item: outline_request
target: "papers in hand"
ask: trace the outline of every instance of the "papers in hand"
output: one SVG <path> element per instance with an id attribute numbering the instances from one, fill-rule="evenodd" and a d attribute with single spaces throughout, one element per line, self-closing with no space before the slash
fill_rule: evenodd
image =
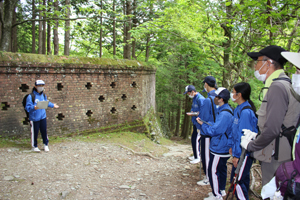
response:
<path id="1" fill-rule="evenodd" d="M 37 105 L 35 105 L 39 108 L 37 109 L 47 109 L 48 108 L 49 100 L 45 101 L 41 101 L 37 102 Z"/>
<path id="2" fill-rule="evenodd" d="M 186 114 L 190 116 L 198 116 L 199 114 L 199 112 L 187 112 Z"/>

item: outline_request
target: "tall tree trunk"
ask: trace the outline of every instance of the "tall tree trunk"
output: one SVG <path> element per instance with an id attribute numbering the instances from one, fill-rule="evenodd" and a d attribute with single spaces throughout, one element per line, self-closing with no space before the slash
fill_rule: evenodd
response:
<path id="1" fill-rule="evenodd" d="M 42 31 L 43 23 L 42 21 L 39 21 L 39 31 L 38 46 L 38 54 L 42 54 L 43 39 L 43 35 Z M 39 9 L 39 20 L 42 20 L 42 11 L 43 10 Z M 39 4 L 41 7 L 42 1 L 42 0 L 39 0 Z"/>
<path id="2" fill-rule="evenodd" d="M 59 45 L 58 30 L 59 23 L 57 19 L 53 29 L 53 35 L 54 51 L 54 55 L 58 55 L 59 51 Z M 54 11 L 58 11 L 58 0 L 54 0 Z M 57 15 L 54 15 L 54 17 L 57 17 Z"/>
<path id="3" fill-rule="evenodd" d="M 17 52 L 17 26 L 16 26 L 12 28 L 12 34 L 11 47 L 11 51 L 13 52 Z M 16 22 L 16 6 L 13 10 L 13 24 L 17 23 Z"/>
<path id="4" fill-rule="evenodd" d="M 42 39 L 42 54 L 46 54 L 46 21 L 43 21 L 42 24 L 43 24 Z M 46 4 L 46 0 L 43 0 L 43 6 L 44 6 L 42 14 L 43 19 L 47 18 L 46 17 L 46 10 L 45 8 Z"/>
<path id="5" fill-rule="evenodd" d="M 64 48 L 64 55 L 69 55 L 70 53 L 70 20 L 66 20 L 65 23 L 65 39 L 64 43 L 65 41 Z M 65 3 L 67 7 L 66 16 L 67 19 L 71 18 L 70 17 L 70 0 L 65 0 Z"/>
<path id="6" fill-rule="evenodd" d="M 191 103 L 189 98 L 186 94 L 185 103 L 184 118 L 182 127 L 181 136 L 182 137 L 185 139 L 187 138 L 191 131 L 190 129 L 191 117 L 185 114 L 185 113 L 190 112 L 191 108 Z"/>
<path id="7" fill-rule="evenodd" d="M 133 0 L 133 5 L 132 5 L 134 10 L 133 13 L 134 17 L 133 15 L 132 24 L 132 28 L 138 27 L 137 26 L 138 22 L 137 17 L 136 4 L 136 0 Z M 132 59 L 137 59 L 135 52 L 136 42 L 135 38 L 133 38 L 132 45 Z"/>
<path id="8" fill-rule="evenodd" d="M 176 116 L 176 128 L 174 134 L 174 136 L 178 136 L 179 134 L 180 125 L 181 113 L 181 108 L 182 104 L 181 102 L 181 98 L 178 99 L 178 100 Z M 180 82 L 178 85 L 178 93 L 181 94 L 182 94 L 183 89 L 182 88 Z M 181 79 L 182 76 L 180 75 L 179 79 Z"/>
<path id="9" fill-rule="evenodd" d="M 100 59 L 102 56 L 102 39 L 103 35 L 102 37 L 103 31 L 103 27 L 102 29 L 103 22 L 102 15 L 102 11 L 101 11 L 100 15 L 100 31 L 99 46 L 99 55 Z M 100 1 L 101 5 L 101 10 L 104 8 L 103 7 L 103 2 L 102 0 Z"/>
<path id="10" fill-rule="evenodd" d="M 32 53 L 36 53 L 36 41 L 35 26 L 36 28 L 35 24 L 35 21 L 32 21 Z M 35 0 L 32 0 L 32 19 L 35 20 L 36 18 L 36 11 L 35 4 Z"/>
<path id="11" fill-rule="evenodd" d="M 1 10 L 1 18 L 3 23 L 2 26 L 2 30 L 1 28 L 2 33 L 0 45 L 0 51 L 8 51 L 11 43 L 12 22 L 13 16 L 13 11 L 15 7 L 18 0 L 11 0 L 7 1 L 4 1 L 4 8 L 5 9 Z"/>
<path id="12" fill-rule="evenodd" d="M 115 0 L 113 0 L 113 54 L 115 57 L 116 53 L 116 28 L 115 13 Z"/>
<path id="13" fill-rule="evenodd" d="M 131 37 L 130 31 L 131 29 L 131 24 L 129 15 L 131 14 L 131 0 L 126 0 L 125 5 L 125 15 L 127 16 L 126 18 L 126 22 L 124 22 L 124 50 L 123 55 L 124 59 L 130 59 L 131 57 L 131 45 L 129 41 L 130 41 Z"/>
<path id="14" fill-rule="evenodd" d="M 2 15 L 3 11 L 3 1 L 1 1 L 0 4 L 0 14 Z M 1 42 L 2 32 L 2 24 L 0 20 L 0 40 Z M 1 16 L 1 17 L 2 17 L 2 16 Z"/>
<path id="15" fill-rule="evenodd" d="M 51 47 L 51 25 L 50 21 L 47 21 L 47 55 L 51 55 L 52 54 Z M 51 4 L 52 0 L 48 0 L 48 11 L 50 14 L 51 10 Z"/>
<path id="16" fill-rule="evenodd" d="M 221 26 L 224 31 L 224 35 L 226 39 L 226 41 L 222 44 L 224 48 L 224 52 L 223 61 L 224 65 L 223 76 L 222 86 L 226 88 L 229 88 L 231 80 L 231 75 L 230 56 L 230 49 L 232 37 L 231 33 L 232 29 L 231 26 L 228 26 L 228 22 L 221 24 Z M 226 7 L 226 19 L 230 19 L 232 16 L 232 0 L 228 0 L 226 1 L 231 1 L 231 4 L 227 6 Z"/>

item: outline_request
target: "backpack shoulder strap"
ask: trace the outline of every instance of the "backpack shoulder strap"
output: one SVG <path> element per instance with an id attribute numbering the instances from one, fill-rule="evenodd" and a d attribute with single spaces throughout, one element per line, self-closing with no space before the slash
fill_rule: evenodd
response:
<path id="1" fill-rule="evenodd" d="M 35 94 L 33 92 L 30 94 L 32 98 L 32 103 L 36 102 L 35 101 Z"/>
<path id="2" fill-rule="evenodd" d="M 247 109 L 251 109 L 252 111 L 252 107 L 248 106 L 243 107 L 241 110 L 241 114 L 243 110 Z M 237 113 L 239 119 L 240 117 L 240 116 L 238 112 Z"/>
<path id="3" fill-rule="evenodd" d="M 233 112 L 231 110 L 227 109 L 224 109 L 220 112 L 226 111 L 230 113 L 232 116 L 233 114 Z"/>
<path id="4" fill-rule="evenodd" d="M 212 108 L 214 123 L 216 119 L 215 114 L 213 102 L 211 97 L 209 97 L 209 98 L 211 102 L 211 103 Z"/>
<path id="5" fill-rule="evenodd" d="M 292 84 L 291 79 L 283 77 L 279 78 L 272 79 L 274 80 L 272 81 L 277 81 L 281 80 L 289 82 L 291 84 Z"/>

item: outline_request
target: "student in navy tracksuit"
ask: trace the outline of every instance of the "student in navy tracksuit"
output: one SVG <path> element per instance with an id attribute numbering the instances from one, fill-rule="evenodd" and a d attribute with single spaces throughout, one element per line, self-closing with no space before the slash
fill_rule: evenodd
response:
<path id="1" fill-rule="evenodd" d="M 26 104 L 25 108 L 29 114 L 29 118 L 31 127 L 31 141 L 33 149 L 31 150 L 38 152 L 40 151 L 38 147 L 37 140 L 39 130 L 41 131 L 42 139 L 43 137 L 44 149 L 45 151 L 49 151 L 48 142 L 47 130 L 46 111 L 45 109 L 40 109 L 36 106 L 38 101 L 47 101 L 47 96 L 43 93 L 45 82 L 41 80 L 37 80 L 35 83 L 35 86 L 32 91 L 35 97 L 35 99 L 33 103 L 31 94 L 28 95 L 26 100 Z M 54 108 L 58 108 L 59 106 L 50 102 L 49 101 L 48 107 Z"/>
<path id="2" fill-rule="evenodd" d="M 225 189 L 227 174 L 227 161 L 230 157 L 229 150 L 232 145 L 232 137 L 231 130 L 233 118 L 233 112 L 231 108 L 228 104 L 228 101 L 230 97 L 230 93 L 225 87 L 220 87 L 215 92 L 217 96 L 215 97 L 214 101 L 216 105 L 219 105 L 218 112 L 216 118 L 216 122 L 211 121 L 207 123 L 211 124 L 209 125 L 202 122 L 200 118 L 197 118 L 198 123 L 200 124 L 203 131 L 201 134 L 206 135 L 211 137 L 210 146 L 210 158 L 209 162 L 208 171 L 209 180 L 212 190 L 212 194 L 204 200 L 219 199 L 224 199 L 221 197 L 226 195 Z"/>
<path id="3" fill-rule="evenodd" d="M 242 82 L 235 85 L 230 95 L 232 101 L 238 104 L 234 111 L 234 121 L 232 125 L 232 131 L 233 141 L 232 154 L 233 158 L 232 160 L 233 164 L 231 176 L 231 183 L 233 178 L 235 170 L 239 162 L 244 162 L 241 166 L 239 174 L 237 178 L 238 182 L 236 189 L 236 195 L 237 199 L 244 200 L 249 200 L 248 194 L 250 179 L 249 173 L 254 159 L 247 154 L 246 155 L 244 160 L 239 160 L 241 153 L 242 149 L 240 145 L 241 139 L 243 135 L 243 129 L 248 129 L 252 131 L 257 133 L 257 118 L 255 115 L 256 109 L 253 103 L 250 99 L 251 89 L 250 84 Z"/>
<path id="4" fill-rule="evenodd" d="M 203 104 L 201 112 L 199 117 L 203 120 L 208 122 L 209 121 L 215 121 L 216 113 L 217 111 L 216 106 L 214 103 L 215 91 L 217 86 L 216 85 L 216 81 L 214 77 L 212 76 L 206 76 L 203 82 L 204 84 L 204 90 L 201 92 L 207 92 L 208 98 L 206 98 L 203 102 Z M 198 185 L 209 185 L 208 170 L 209 159 L 210 155 L 209 151 L 210 141 L 210 136 L 205 135 L 201 135 L 201 143 L 200 147 L 201 149 L 200 154 L 201 152 L 201 158 L 203 169 L 204 172 L 206 176 L 204 179 L 197 182 Z M 204 132 L 202 131 L 200 127 L 200 132 Z"/>
<path id="5" fill-rule="evenodd" d="M 193 152 L 193 156 L 188 158 L 192 161 L 189 162 L 193 164 L 201 162 L 200 161 L 200 157 L 199 153 L 200 149 L 200 126 L 197 122 L 196 120 L 197 116 L 192 116 L 193 130 L 191 140 Z M 199 93 L 198 93 L 193 85 L 190 85 L 186 86 L 184 94 L 186 94 L 191 98 L 193 99 L 192 105 L 191 112 L 199 112 L 198 116 L 200 115 L 202 107 L 202 103 L 204 99 L 204 97 Z"/>

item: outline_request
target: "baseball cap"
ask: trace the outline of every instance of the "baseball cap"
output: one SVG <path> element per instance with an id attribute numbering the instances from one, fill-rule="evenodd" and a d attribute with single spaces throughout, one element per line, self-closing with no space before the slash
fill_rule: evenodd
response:
<path id="1" fill-rule="evenodd" d="M 271 45 L 269 46 L 268 46 L 258 52 L 249 52 L 246 54 L 254 60 L 256 60 L 261 56 L 266 56 L 271 59 L 277 62 L 282 65 L 282 68 L 287 61 L 281 54 L 281 52 L 287 51 L 281 47 L 275 45 Z"/>
<path id="2" fill-rule="evenodd" d="M 212 76 L 208 76 L 206 77 L 205 77 L 204 81 L 201 83 L 206 83 L 211 87 L 216 87 L 216 79 Z"/>
<path id="3" fill-rule="evenodd" d="M 36 86 L 41 85 L 45 85 L 45 82 L 42 80 L 36 80 L 35 84 Z"/>
<path id="4" fill-rule="evenodd" d="M 186 94 L 187 92 L 196 91 L 195 87 L 193 85 L 189 85 L 185 87 L 185 92 L 182 94 Z"/>
<path id="5" fill-rule="evenodd" d="M 229 100 L 230 98 L 230 93 L 227 89 L 223 87 L 219 87 L 215 92 L 216 96 L 223 99 L 224 100 Z"/>
<path id="6" fill-rule="evenodd" d="M 294 65 L 299 69 L 300 69 L 300 53 L 288 52 L 281 52 L 281 55 Z"/>

